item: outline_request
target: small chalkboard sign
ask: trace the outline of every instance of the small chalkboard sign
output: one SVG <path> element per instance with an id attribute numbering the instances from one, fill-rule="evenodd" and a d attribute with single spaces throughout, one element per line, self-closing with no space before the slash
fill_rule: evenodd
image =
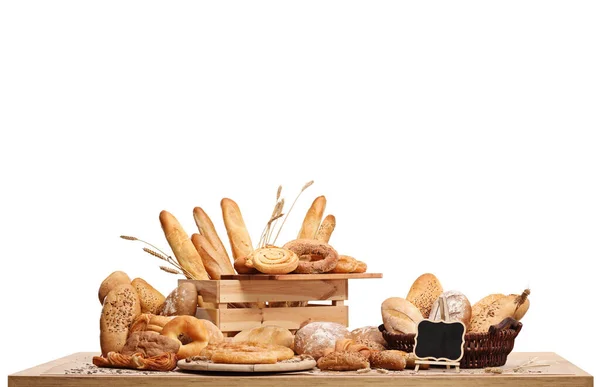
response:
<path id="1" fill-rule="evenodd" d="M 418 325 L 415 338 L 414 353 L 416 357 L 417 371 L 418 369 L 418 364 L 439 364 L 449 366 L 456 366 L 457 370 L 463 355 L 464 345 L 465 325 L 461 322 L 432 321 L 427 319 L 421 321 Z"/>

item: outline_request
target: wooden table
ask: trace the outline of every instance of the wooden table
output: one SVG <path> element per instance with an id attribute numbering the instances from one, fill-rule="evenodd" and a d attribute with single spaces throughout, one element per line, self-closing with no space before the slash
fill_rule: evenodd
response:
<path id="1" fill-rule="evenodd" d="M 116 374 L 114 369 L 99 369 L 90 364 L 93 353 L 77 353 L 8 376 L 8 387 L 27 386 L 66 386 L 145 386 L 149 387 L 232 386 L 270 386 L 282 386 L 291 387 L 312 385 L 317 386 L 342 386 L 346 387 L 371 386 L 397 386 L 408 387 L 437 386 L 521 386 L 525 387 L 554 386 L 593 387 L 593 377 L 556 354 L 546 353 L 512 353 L 501 374 L 485 373 L 481 370 L 462 370 L 458 373 L 440 368 L 416 372 L 408 370 L 383 374 L 374 370 L 364 374 L 353 372 L 323 373 L 317 370 L 293 374 L 215 374 L 185 373 L 178 371 L 166 373 L 157 373 L 128 370 L 120 370 L 121 374 Z M 537 357 L 537 364 L 548 364 L 548 366 L 531 368 L 517 373 L 512 370 L 534 357 Z"/>

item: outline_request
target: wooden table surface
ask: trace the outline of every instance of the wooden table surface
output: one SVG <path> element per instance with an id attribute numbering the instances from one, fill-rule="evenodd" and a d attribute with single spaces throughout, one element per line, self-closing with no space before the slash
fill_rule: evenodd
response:
<path id="1" fill-rule="evenodd" d="M 8 387 L 27 386 L 67 386 L 144 386 L 151 387 L 230 386 L 242 387 L 249 386 L 280 386 L 291 387 L 312 385 L 317 386 L 400 386 L 407 387 L 442 386 L 501 386 L 505 387 L 514 386 L 535 387 L 546 386 L 593 386 L 593 377 L 556 354 L 548 351 L 538 353 L 512 353 L 503 369 L 503 374 L 485 373 L 481 370 L 462 370 L 458 373 L 442 368 L 436 368 L 416 373 L 411 370 L 383 374 L 375 370 L 361 374 L 354 372 L 321 372 L 317 370 L 290 374 L 247 374 L 187 373 L 176 371 L 166 373 L 145 371 L 101 369 L 91 365 L 91 358 L 96 353 L 77 353 L 8 376 Z M 537 364 L 548 364 L 548 366 L 530 368 L 520 372 L 514 372 L 514 368 L 535 357 Z"/>

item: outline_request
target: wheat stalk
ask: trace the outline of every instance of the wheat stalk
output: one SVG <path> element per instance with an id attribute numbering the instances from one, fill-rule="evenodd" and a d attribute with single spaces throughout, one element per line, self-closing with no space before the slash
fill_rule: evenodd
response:
<path id="1" fill-rule="evenodd" d="M 183 273 L 177 270 L 164 266 L 159 266 L 161 270 L 162 270 L 166 272 L 173 274 L 183 274 Z"/>
<path id="2" fill-rule="evenodd" d="M 281 224 L 276 235 L 275 234 L 275 239 L 273 240 L 273 244 L 275 244 L 282 229 L 289 215 L 301 194 L 309 187 L 314 183 L 314 180 L 311 180 L 304 185 L 296 197 Z"/>
<path id="3" fill-rule="evenodd" d="M 171 268 L 173 274 L 182 274 L 188 278 L 192 278 L 192 275 L 180 265 L 177 261 L 160 249 L 152 244 L 136 237 L 130 236 L 121 235 L 120 238 L 127 240 L 134 241 L 138 241 L 152 247 L 155 250 L 145 247 L 141 250 L 155 257 L 167 262 L 176 268 L 177 270 Z"/>

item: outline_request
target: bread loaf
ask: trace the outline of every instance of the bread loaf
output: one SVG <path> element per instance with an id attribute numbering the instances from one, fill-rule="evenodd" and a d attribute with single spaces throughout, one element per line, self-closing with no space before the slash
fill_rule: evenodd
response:
<path id="1" fill-rule="evenodd" d="M 125 284 L 130 284 L 131 280 L 125 272 L 121 271 L 115 271 L 105 278 L 101 284 L 98 293 L 99 300 L 102 305 L 106 296 L 112 289 L 118 285 Z"/>
<path id="2" fill-rule="evenodd" d="M 329 243 L 330 238 L 335 228 L 336 224 L 336 220 L 335 216 L 330 214 L 325 217 L 319 227 L 315 237 L 317 240 L 325 243 Z"/>
<path id="3" fill-rule="evenodd" d="M 193 216 L 200 234 L 207 240 L 214 250 L 214 259 L 218 261 L 218 266 L 221 268 L 222 274 L 235 274 L 233 266 L 226 249 L 218 235 L 212 221 L 202 208 L 196 206 L 193 211 Z"/>
<path id="4" fill-rule="evenodd" d="M 240 209 L 236 202 L 228 198 L 223 198 L 221 202 L 222 213 L 224 222 L 230 243 L 234 260 L 247 257 L 253 250 L 251 239 L 242 216 Z"/>
<path id="5" fill-rule="evenodd" d="M 375 352 L 371 355 L 370 359 L 370 363 L 372 368 L 380 368 L 390 370 L 395 370 L 400 371 L 405 369 L 406 365 L 406 361 L 407 353 L 402 351 L 394 350 L 384 350 L 386 351 Z"/>
<path id="6" fill-rule="evenodd" d="M 141 311 L 139 298 L 133 286 L 128 283 L 119 285 L 112 289 L 107 295 L 104 300 L 100 322 L 100 342 L 102 355 L 105 356 L 110 352 L 120 352 L 125 344 L 128 336 L 130 324 L 140 315 Z"/>
<path id="7" fill-rule="evenodd" d="M 233 338 L 233 342 L 245 342 L 265 344 L 278 345 L 284 346 L 289 348 L 293 348 L 294 340 L 294 335 L 287 329 L 278 326 L 270 325 L 258 327 L 244 330 L 240 332 Z"/>
<path id="8" fill-rule="evenodd" d="M 171 352 L 175 354 L 178 352 L 180 346 L 180 342 L 154 332 L 145 332 L 133 332 L 128 338 L 125 345 L 122 350 L 121 353 L 125 355 L 132 355 L 136 353 L 142 353 L 144 357 L 148 357 L 159 356 L 166 352 Z"/>
<path id="9" fill-rule="evenodd" d="M 404 299 L 399 297 L 394 297 L 386 299 L 382 304 L 381 309 L 382 317 L 384 324 L 386 330 L 391 333 L 397 333 L 412 334 L 417 332 L 417 325 L 424 318 L 418 308 L 411 303 Z"/>
<path id="10" fill-rule="evenodd" d="M 441 297 L 445 297 L 448 308 L 446 312 L 446 321 L 451 322 L 461 321 L 467 330 L 471 317 L 471 306 L 469 301 L 465 295 L 457 291 L 452 290 L 442 293 Z M 429 317 L 430 320 L 437 321 L 442 319 L 439 298 L 433 304 Z"/>
<path id="11" fill-rule="evenodd" d="M 206 330 L 208 334 L 208 344 L 216 344 L 220 343 L 224 341 L 224 336 L 223 334 L 215 324 L 208 320 L 202 319 L 200 319 L 200 321 Z"/>
<path id="12" fill-rule="evenodd" d="M 300 355 L 305 354 L 312 356 L 316 360 L 323 356 L 326 349 L 330 348 L 334 348 L 337 340 L 346 338 L 350 338 L 350 332 L 343 325 L 330 322 L 312 322 L 297 330 L 294 340 L 294 349 L 296 353 Z"/>
<path id="13" fill-rule="evenodd" d="M 208 280 L 209 276 L 205 269 L 200 256 L 184 229 L 175 217 L 169 212 L 162 210 L 159 217 L 164 234 L 177 260 L 184 271 L 187 278 L 197 280 Z"/>
<path id="14" fill-rule="evenodd" d="M 411 287 L 405 300 L 407 300 L 418 308 L 423 316 L 430 316 L 431 308 L 433 304 L 443 292 L 442 285 L 435 275 L 429 273 L 425 273 L 417 278 Z"/>
<path id="15" fill-rule="evenodd" d="M 195 316 L 198 302 L 198 296 L 196 286 L 189 282 L 183 282 L 167 296 L 164 302 L 159 309 L 159 315 L 166 316 L 177 316 L 186 315 Z"/>
<path id="16" fill-rule="evenodd" d="M 317 367 L 322 370 L 331 371 L 357 371 L 357 370 L 369 368 L 369 360 L 358 352 L 351 352 L 345 351 L 343 352 L 333 352 L 329 353 L 325 356 L 319 358 L 317 362 Z"/>
<path id="17" fill-rule="evenodd" d="M 326 198 L 323 196 L 319 196 L 314 200 L 305 217 L 302 226 L 298 235 L 296 239 L 315 239 L 318 230 L 325 210 L 326 204 Z"/>
<path id="18" fill-rule="evenodd" d="M 472 306 L 472 316 L 478 315 L 481 311 L 484 308 L 489 307 L 490 304 L 499 299 L 506 296 L 504 294 L 494 293 L 496 294 L 491 294 L 485 297 L 478 301 L 473 305 Z"/>
<path id="19" fill-rule="evenodd" d="M 157 314 L 160 307 L 165 300 L 165 296 L 164 296 L 157 290 L 149 284 L 144 280 L 140 278 L 135 278 L 131 283 L 138 295 L 140 300 L 141 308 L 141 313 L 146 313 Z"/>
<path id="20" fill-rule="evenodd" d="M 507 317 L 517 318 L 518 317 L 522 318 L 528 309 L 529 308 L 528 289 L 523 294 L 519 295 L 513 294 L 502 297 L 491 303 L 483 306 L 477 314 L 472 316 L 469 327 L 468 332 L 479 333 L 484 333 L 489 331 L 490 326 L 498 324 Z"/>
<path id="21" fill-rule="evenodd" d="M 233 267 L 229 261 L 224 261 L 224 258 L 220 257 L 218 253 L 204 236 L 194 232 L 191 239 L 194 246 L 199 253 L 206 271 L 207 271 L 211 279 L 220 279 L 222 274 L 235 274 Z"/>
<path id="22" fill-rule="evenodd" d="M 357 328 L 351 331 L 351 338 L 359 343 L 365 343 L 374 342 L 380 344 L 385 347 L 387 343 L 384 338 L 378 327 L 374 326 L 366 326 L 364 327 Z"/>

